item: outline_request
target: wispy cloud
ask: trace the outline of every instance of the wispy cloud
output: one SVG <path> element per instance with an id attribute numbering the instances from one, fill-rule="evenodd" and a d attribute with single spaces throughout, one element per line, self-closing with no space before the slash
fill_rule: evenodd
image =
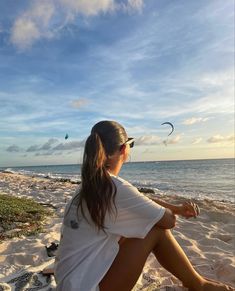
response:
<path id="1" fill-rule="evenodd" d="M 192 144 L 199 144 L 202 140 L 202 138 L 200 137 L 196 137 L 198 138 L 193 139 Z"/>
<path id="2" fill-rule="evenodd" d="M 213 114 L 214 113 L 233 113 L 234 97 L 233 99 L 234 94 L 234 90 L 231 86 L 230 88 L 223 88 L 223 90 L 212 94 L 209 94 L 203 97 L 198 101 L 195 101 L 193 105 L 195 105 L 195 110 L 199 111 L 197 112 L 209 113 Z"/>
<path id="3" fill-rule="evenodd" d="M 29 146 L 26 150 L 26 152 L 34 152 L 39 150 L 40 146 L 38 145 L 33 145 Z"/>
<path id="4" fill-rule="evenodd" d="M 31 145 L 26 148 L 25 149 L 21 147 L 21 148 L 15 145 L 12 145 L 7 148 L 6 147 L 6 151 L 11 152 L 24 152 L 30 154 L 35 153 L 35 156 L 51 155 L 58 154 L 58 152 L 63 153 L 74 151 L 76 151 L 84 148 L 86 139 L 74 141 L 70 141 L 62 143 L 58 143 L 59 141 L 58 139 L 52 138 L 42 145 L 41 144 L 37 144 Z M 144 135 L 137 137 L 135 140 L 135 145 L 138 146 L 143 146 L 160 145 L 163 143 L 172 144 L 178 144 L 181 138 L 181 135 L 178 135 L 172 138 L 165 140 L 162 138 L 156 135 Z"/>
<path id="5" fill-rule="evenodd" d="M 191 125 L 197 123 L 204 122 L 210 119 L 209 117 L 201 118 L 203 117 L 194 117 L 187 119 L 183 121 L 183 124 L 186 125 Z"/>
<path id="6" fill-rule="evenodd" d="M 137 11 L 141 12 L 143 7 L 143 0 L 128 0 L 128 2 L 126 3 L 122 3 L 118 4 L 122 7 L 123 10 L 128 12 L 131 13 L 132 13 L 132 12 L 137 10 Z"/>
<path id="7" fill-rule="evenodd" d="M 209 143 L 223 143 L 227 142 L 230 143 L 234 143 L 234 139 L 235 139 L 234 135 L 223 136 L 218 134 L 219 135 L 215 135 L 211 137 L 206 141 Z"/>
<path id="8" fill-rule="evenodd" d="M 161 145 L 163 142 L 165 145 L 170 144 L 178 144 L 180 141 L 182 137 L 183 136 L 179 134 L 174 137 L 166 139 L 164 139 L 156 135 L 143 135 L 135 139 L 135 142 L 136 146 L 151 145 Z"/>
<path id="9" fill-rule="evenodd" d="M 59 154 L 63 154 L 60 152 L 61 153 L 57 153 L 59 152 L 55 153 L 51 151 L 46 151 L 48 152 L 37 152 L 33 155 L 37 157 L 38 156 L 50 156 Z"/>
<path id="10" fill-rule="evenodd" d="M 34 153 L 38 156 L 39 155 L 51 155 L 56 154 L 59 152 L 73 151 L 76 150 L 83 148 L 85 144 L 85 140 L 77 141 L 70 141 L 63 143 L 59 143 L 58 144 L 59 140 L 55 138 L 50 138 L 48 141 L 43 144 L 36 144 L 28 146 L 27 148 L 23 148 L 15 145 L 14 144 L 6 148 L 7 153 L 8 152 L 16 152 L 14 153 L 20 152 L 24 152 L 30 154 L 30 153 Z"/>
<path id="11" fill-rule="evenodd" d="M 58 139 L 54 138 L 50 138 L 52 139 L 49 139 L 46 143 L 41 146 L 39 150 L 50 150 L 53 144 L 57 143 L 58 141 Z"/>
<path id="12" fill-rule="evenodd" d="M 72 19 L 78 14 L 82 14 L 86 16 L 92 16 L 96 15 L 100 13 L 105 13 L 111 10 L 111 11 L 115 9 L 115 4 L 113 0 L 98 0 L 90 1 L 82 0 L 78 1 L 74 0 L 60 0 L 61 3 L 66 11 L 67 17 L 69 16 L 70 19 Z"/>
<path id="13" fill-rule="evenodd" d="M 160 144 L 161 142 L 161 138 L 159 136 L 153 135 L 143 135 L 145 136 L 141 136 L 135 139 L 135 144 L 138 145 L 153 145 Z"/>
<path id="14" fill-rule="evenodd" d="M 170 140 L 166 142 L 169 144 L 175 144 L 179 143 L 182 137 L 181 135 L 177 135 L 175 137 L 168 139 Z"/>
<path id="15" fill-rule="evenodd" d="M 73 99 L 70 103 L 72 107 L 77 109 L 82 107 L 90 103 L 90 102 L 89 100 L 84 98 L 79 98 L 81 99 L 74 100 Z"/>
<path id="16" fill-rule="evenodd" d="M 20 152 L 21 150 L 22 149 L 18 146 L 16 145 L 12 145 L 6 148 L 7 153 L 8 152 Z"/>
<path id="17" fill-rule="evenodd" d="M 84 147 L 85 141 L 70 141 L 72 142 L 65 143 L 61 143 L 55 146 L 52 150 L 54 151 L 63 150 L 61 151 L 65 150 L 67 151 L 68 150 L 74 150 L 79 148 Z"/>

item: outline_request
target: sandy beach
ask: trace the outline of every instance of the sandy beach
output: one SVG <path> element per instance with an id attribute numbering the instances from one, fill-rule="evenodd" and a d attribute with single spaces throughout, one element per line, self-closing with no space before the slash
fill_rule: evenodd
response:
<path id="1" fill-rule="evenodd" d="M 47 277 L 43 277 L 40 273 L 46 266 L 53 266 L 54 257 L 48 257 L 45 246 L 49 246 L 52 242 L 59 243 L 61 222 L 63 218 L 63 213 L 66 202 L 70 199 L 78 185 L 67 182 L 63 182 L 50 179 L 26 176 L 18 174 L 4 173 L 0 173 L 0 193 L 13 195 L 19 197 L 29 197 L 40 203 L 47 204 L 50 208 L 54 210 L 54 214 L 44 222 L 44 232 L 33 236 L 22 236 L 6 240 L 0 244 L 0 290 L 24 290 L 31 288 L 30 290 L 53 290 L 55 283 L 53 276 Z M 176 238 L 186 253 L 197 270 L 205 276 L 228 283 L 235 287 L 235 260 L 234 256 L 235 248 L 235 205 L 231 203 L 207 200 L 196 201 L 200 207 L 201 213 L 199 217 L 187 220 L 179 217 L 176 226 L 173 231 Z M 179 281 L 160 266 L 153 255 L 150 255 L 146 263 L 143 271 L 134 289 L 132 290 L 165 290 L 165 286 L 171 286 L 167 290 L 186 290 L 181 285 Z M 182 203 L 186 199 L 179 196 L 168 197 L 162 194 L 161 198 L 176 204 Z M 16 289 L 16 282 L 21 282 Z M 17 281 L 17 277 L 22 279 Z"/>

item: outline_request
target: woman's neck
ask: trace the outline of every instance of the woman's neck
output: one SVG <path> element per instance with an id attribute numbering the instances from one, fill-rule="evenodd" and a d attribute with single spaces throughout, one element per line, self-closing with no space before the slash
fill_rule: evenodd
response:
<path id="1" fill-rule="evenodd" d="M 121 161 L 119 162 L 109 166 L 108 170 L 109 172 L 110 173 L 116 176 L 118 176 L 119 173 L 121 169 L 123 163 Z"/>

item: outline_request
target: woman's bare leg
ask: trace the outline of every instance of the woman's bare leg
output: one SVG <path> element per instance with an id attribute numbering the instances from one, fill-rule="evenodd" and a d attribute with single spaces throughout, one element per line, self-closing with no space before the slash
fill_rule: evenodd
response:
<path id="1" fill-rule="evenodd" d="M 111 267 L 99 285 L 101 291 L 106 291 L 110 290 L 115 291 L 129 291 L 133 288 L 141 273 L 148 256 L 152 251 L 162 253 L 160 260 L 165 264 L 163 266 L 176 276 L 179 275 L 179 279 L 187 284 L 188 280 L 190 282 L 190 286 L 196 286 L 198 291 L 204 281 L 202 277 L 194 270 L 187 258 L 181 249 L 179 251 L 178 247 L 174 246 L 176 242 L 173 236 L 169 235 L 170 231 L 161 229 L 154 227 L 147 235 L 144 239 L 127 239 L 121 242 L 120 250 Z M 171 251 L 177 252 L 171 256 Z M 163 262 L 163 256 L 168 263 Z"/>
<path id="2" fill-rule="evenodd" d="M 147 235 L 144 239 L 130 238 L 121 241 L 120 246 L 120 250 L 111 267 L 102 280 L 99 285 L 101 291 L 130 291 L 133 287 L 138 279 L 141 273 L 148 256 L 153 249 L 156 244 L 158 240 L 160 240 L 165 230 L 157 231 L 153 228 Z"/>
<path id="3" fill-rule="evenodd" d="M 142 271 L 148 256 L 152 251 L 163 266 L 165 268 L 179 279 L 180 279 L 185 286 L 189 287 L 190 291 L 216 291 L 235 290 L 233 289 L 229 289 L 222 285 L 216 284 L 218 283 L 208 281 L 201 277 L 194 269 L 183 251 L 174 238 L 170 231 L 160 229 L 154 226 L 144 239 L 133 238 L 122 241 L 119 252 L 112 265 L 102 280 L 99 285 L 101 291 L 130 291 L 136 283 Z"/>
<path id="4" fill-rule="evenodd" d="M 223 284 L 215 281 L 204 278 L 196 272 L 189 260 L 180 246 L 172 234 L 171 231 L 167 230 L 166 235 L 156 246 L 153 250 L 154 255 L 162 266 L 181 281 L 185 287 L 188 287 L 190 291 L 204 290 L 208 291 L 227 290 L 235 290 L 231 287 L 227 287 Z"/>
<path id="5" fill-rule="evenodd" d="M 163 239 L 159 241 L 153 250 L 154 255 L 162 266 L 181 281 L 185 287 L 198 288 L 194 290 L 199 290 L 199 289 L 203 282 L 202 278 L 196 271 L 191 264 L 189 260 L 180 246 L 172 234 L 170 230 L 166 230 L 165 235 Z"/>

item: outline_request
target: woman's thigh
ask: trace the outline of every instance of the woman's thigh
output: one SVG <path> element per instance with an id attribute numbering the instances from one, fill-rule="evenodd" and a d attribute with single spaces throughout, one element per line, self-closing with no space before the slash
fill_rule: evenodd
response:
<path id="1" fill-rule="evenodd" d="M 149 254 L 154 248 L 161 237 L 165 231 L 157 228 L 158 227 L 153 227 L 144 239 L 132 238 L 123 239 L 119 245 L 120 249 L 113 263 L 108 271 L 102 280 L 99 285 L 101 291 L 121 291 L 130 291 L 133 287 L 137 281 L 143 269 L 145 263 Z"/>

